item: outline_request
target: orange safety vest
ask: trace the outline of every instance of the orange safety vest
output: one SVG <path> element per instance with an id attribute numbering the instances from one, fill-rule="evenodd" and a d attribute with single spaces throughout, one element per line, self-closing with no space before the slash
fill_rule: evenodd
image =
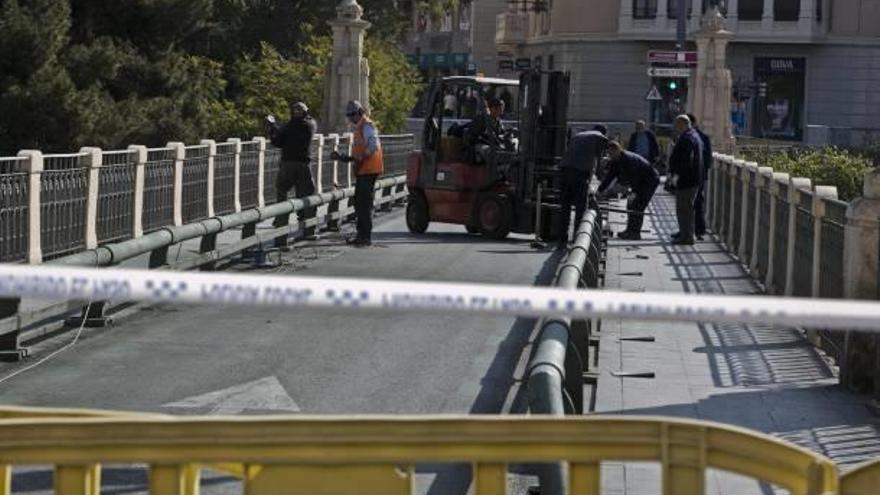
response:
<path id="1" fill-rule="evenodd" d="M 381 143 L 378 148 L 371 156 L 364 158 L 367 149 L 367 145 L 363 130 L 364 126 L 372 123 L 367 117 L 363 117 L 354 132 L 353 139 L 352 156 L 358 160 L 364 160 L 356 169 L 355 175 L 359 176 L 368 175 L 382 175 L 384 172 L 384 158 Z"/>

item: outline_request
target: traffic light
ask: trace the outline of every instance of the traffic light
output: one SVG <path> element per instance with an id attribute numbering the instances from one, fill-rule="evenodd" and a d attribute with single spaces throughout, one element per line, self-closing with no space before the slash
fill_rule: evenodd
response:
<path id="1" fill-rule="evenodd" d="M 678 90 L 679 86 L 678 82 L 675 80 L 669 80 L 667 83 L 667 87 L 669 91 L 674 91 Z"/>

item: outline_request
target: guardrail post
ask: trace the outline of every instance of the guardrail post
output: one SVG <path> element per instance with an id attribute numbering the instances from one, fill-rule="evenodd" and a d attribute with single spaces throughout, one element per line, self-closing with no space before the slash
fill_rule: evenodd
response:
<path id="1" fill-rule="evenodd" d="M 257 160 L 258 168 L 257 179 L 258 201 L 258 207 L 262 208 L 266 206 L 265 193 L 264 189 L 265 187 L 265 170 L 266 158 L 267 142 L 265 138 L 257 136 L 253 140 L 257 143 L 258 155 Z"/>
<path id="2" fill-rule="evenodd" d="M 148 156 L 148 152 L 146 146 L 138 145 L 132 145 L 127 149 L 136 155 L 135 162 L 135 171 L 133 193 L 133 226 L 132 233 L 134 239 L 143 236 L 143 216 L 145 185 L 145 166 Z"/>
<path id="3" fill-rule="evenodd" d="M 332 161 L 333 173 L 333 188 L 338 190 L 339 186 L 339 182 L 338 167 L 339 163 L 337 159 Z M 331 140 L 334 153 L 335 152 L 339 152 L 340 143 L 341 139 L 339 134 L 331 134 L 326 137 Z"/>
<path id="4" fill-rule="evenodd" d="M 823 251 L 823 221 L 826 215 L 825 202 L 826 199 L 837 199 L 838 195 L 837 188 L 833 186 L 816 186 L 813 196 L 812 209 L 814 235 L 813 240 L 812 279 L 811 293 L 813 298 L 821 298 L 821 289 L 822 275 L 821 263 Z M 821 340 L 817 331 L 813 329 L 807 332 L 808 339 L 817 347 L 821 345 Z"/>
<path id="5" fill-rule="evenodd" d="M 753 219 L 754 225 L 754 230 L 752 250 L 752 254 L 749 266 L 750 271 L 755 278 L 759 278 L 758 267 L 759 260 L 760 228 L 761 230 L 760 221 L 762 208 L 762 191 L 766 189 L 770 185 L 765 185 L 765 180 L 772 180 L 773 169 L 769 167 L 759 167 L 756 177 L 756 191 L 755 214 Z"/>
<path id="6" fill-rule="evenodd" d="M 880 234 L 880 170 L 874 169 L 865 174 L 863 196 L 850 203 L 847 212 L 847 224 L 845 230 L 844 259 L 844 296 L 848 299 L 877 299 L 880 295 Z M 845 344 L 846 362 L 849 369 L 847 387 L 853 383 L 853 379 L 867 375 L 873 379 L 874 396 L 872 405 L 875 410 L 880 410 L 880 337 L 864 333 L 847 332 Z M 871 367 L 870 371 L 866 369 L 858 367 Z"/>
<path id="7" fill-rule="evenodd" d="M 28 242 L 28 264 L 38 264 L 42 263 L 41 238 L 41 176 L 44 168 L 43 155 L 39 150 L 22 150 L 17 155 L 26 159 L 22 169 L 29 174 L 28 183 L 28 214 L 29 220 L 28 227 L 29 231 Z"/>
<path id="8" fill-rule="evenodd" d="M 173 206 L 173 222 L 175 226 L 179 226 L 183 224 L 183 169 L 186 153 L 185 144 L 180 142 L 169 142 L 166 147 L 174 150 L 174 167 Z"/>
<path id="9" fill-rule="evenodd" d="M 87 190 L 85 214 L 85 248 L 88 250 L 96 248 L 98 244 L 97 237 L 97 216 L 100 181 L 100 169 L 102 165 L 103 156 L 100 148 L 88 147 L 83 147 L 79 152 L 87 154 L 88 181 Z"/>
<path id="10" fill-rule="evenodd" d="M 353 148 L 353 133 L 346 133 L 342 135 L 347 138 L 347 144 L 344 155 L 351 156 Z M 347 172 L 347 188 L 353 187 L 353 182 L 352 163 L 349 161 L 346 166 Z"/>
<path id="11" fill-rule="evenodd" d="M 806 178 L 791 178 L 788 192 L 789 212 L 789 223 L 787 227 L 787 235 L 788 237 L 786 259 L 786 279 L 784 283 L 784 294 L 791 297 L 794 293 L 794 284 L 795 256 L 797 245 L 797 223 L 799 199 L 799 189 L 810 189 L 812 185 L 811 179 Z M 805 267 L 800 267 L 800 269 L 805 269 Z"/>
<path id="12" fill-rule="evenodd" d="M 736 216 L 742 213 L 736 210 L 736 184 L 740 181 L 743 169 L 745 171 L 745 161 L 741 160 L 732 160 L 729 165 L 729 198 L 727 199 L 729 207 L 728 227 L 726 231 L 725 243 L 727 244 L 729 250 L 732 251 L 738 247 L 733 244 L 735 236 L 736 223 L 735 222 Z"/>
<path id="13" fill-rule="evenodd" d="M 319 194 L 323 193 L 324 189 L 323 182 L 323 168 L 324 164 L 323 155 L 324 155 L 323 151 L 325 143 L 325 137 L 323 134 L 319 134 L 314 137 L 317 140 L 318 152 L 316 157 L 317 161 L 315 169 L 316 171 L 316 189 Z"/>
<path id="14" fill-rule="evenodd" d="M 766 276 L 764 281 L 765 289 L 768 293 L 772 293 L 774 284 L 779 282 L 774 279 L 775 261 L 775 238 L 777 229 L 788 227 L 777 225 L 776 218 L 776 214 L 780 197 L 780 183 L 787 183 L 791 180 L 789 174 L 785 173 L 774 173 L 771 181 L 769 185 L 770 198 L 770 225 L 768 237 L 768 263 Z"/>
<path id="15" fill-rule="evenodd" d="M 215 167 L 217 150 L 216 141 L 212 140 L 202 140 L 200 144 L 208 147 L 207 172 L 207 196 L 206 200 L 207 204 L 207 215 L 209 218 L 215 216 L 215 208 L 214 204 L 215 190 Z"/>
<path id="16" fill-rule="evenodd" d="M 241 163 L 242 143 L 240 138 L 231 138 L 226 141 L 234 145 L 234 212 L 238 213 L 242 211 L 241 198 Z"/>
<path id="17" fill-rule="evenodd" d="M 741 180 L 743 184 L 743 188 L 741 200 L 741 211 L 737 213 L 741 215 L 740 236 L 737 254 L 743 264 L 751 261 L 746 259 L 747 249 L 752 246 L 747 246 L 748 240 L 749 204 L 749 195 L 751 180 L 751 173 L 757 171 L 758 165 L 753 162 L 745 162 L 741 172 Z"/>

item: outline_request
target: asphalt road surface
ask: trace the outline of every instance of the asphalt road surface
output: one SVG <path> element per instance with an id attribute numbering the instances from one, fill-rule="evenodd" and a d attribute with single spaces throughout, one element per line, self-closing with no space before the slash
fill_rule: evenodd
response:
<path id="1" fill-rule="evenodd" d="M 151 306 L 107 329 L 86 332 L 76 346 L 50 361 L 0 385 L 0 403 L 11 405 L 80 407 L 185 414 L 214 414 L 491 413 L 523 412 L 525 408 L 521 380 L 536 325 L 535 320 L 494 317 L 343 312 L 276 308 Z M 401 211 L 377 219 L 373 248 L 355 249 L 344 245 L 341 235 L 332 235 L 286 254 L 278 267 L 257 270 L 245 265 L 233 265 L 229 271 L 244 270 L 278 274 L 496 283 L 528 286 L 549 284 L 559 260 L 549 251 L 534 251 L 528 238 L 514 236 L 501 243 L 466 234 L 461 226 L 433 224 L 425 236 L 408 234 Z M 427 469 L 441 473 L 437 476 L 420 476 L 418 483 L 431 493 L 463 493 L 468 488 L 460 470 Z M 21 493 L 44 493 L 47 478 L 36 471 L 18 473 L 15 483 Z M 110 474 L 123 485 L 141 485 L 142 472 Z M 205 492 L 223 494 L 230 484 L 221 479 L 206 483 Z M 0 365 L 0 379 L 16 369 L 17 365 Z M 68 334 L 58 337 L 60 344 L 72 337 Z"/>

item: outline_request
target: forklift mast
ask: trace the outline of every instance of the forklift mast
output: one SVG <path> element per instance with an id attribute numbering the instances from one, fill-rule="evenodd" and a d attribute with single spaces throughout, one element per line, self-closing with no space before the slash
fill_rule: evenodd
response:
<path id="1" fill-rule="evenodd" d="M 566 148 L 568 136 L 567 128 L 570 87 L 570 73 L 561 71 L 546 72 L 538 70 L 531 70 L 521 74 L 520 85 L 520 99 L 522 106 L 520 114 L 520 165 L 518 169 L 516 195 L 520 203 L 536 202 L 538 186 L 542 187 L 542 202 L 559 204 L 561 186 L 560 182 L 559 165 Z"/>

